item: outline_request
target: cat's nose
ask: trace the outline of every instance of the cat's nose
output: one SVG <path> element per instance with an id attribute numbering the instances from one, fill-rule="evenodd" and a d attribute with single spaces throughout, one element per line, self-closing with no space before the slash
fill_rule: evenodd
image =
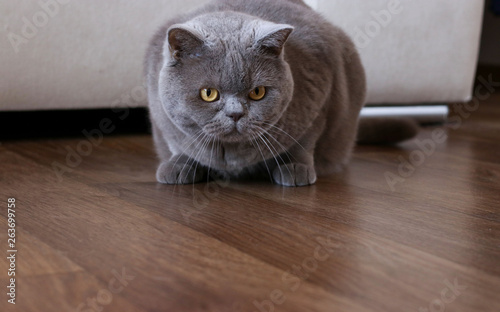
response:
<path id="1" fill-rule="evenodd" d="M 228 117 L 232 119 L 235 123 L 239 121 L 243 116 L 245 114 L 238 112 L 233 112 L 226 115 L 228 116 Z"/>

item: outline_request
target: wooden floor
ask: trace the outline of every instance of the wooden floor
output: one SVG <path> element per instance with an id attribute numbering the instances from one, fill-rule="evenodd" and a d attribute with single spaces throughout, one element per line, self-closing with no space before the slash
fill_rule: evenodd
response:
<path id="1" fill-rule="evenodd" d="M 334 311 L 500 311 L 500 96 L 495 95 L 479 103 L 479 109 L 463 108 L 462 115 L 453 114 L 455 122 L 447 127 L 448 141 L 439 143 L 443 134 L 433 133 L 435 128 L 425 129 L 419 138 L 396 147 L 357 146 L 350 168 L 343 174 L 321 178 L 314 187 L 283 188 L 264 181 L 224 181 L 184 186 L 159 185 L 154 180 L 156 162 L 150 135 L 105 136 L 101 144 L 91 150 L 83 138 L 4 141 L 0 146 L 0 240 L 4 255 L 7 250 L 7 199 L 16 198 L 16 306 L 7 303 L 8 261 L 5 255 L 0 258 L 1 311 L 175 311 L 281 311 L 285 312 Z M 59 180 L 53 167 L 56 163 L 74 168 Z M 72 148 L 88 155 L 77 158 L 67 156 Z M 399 164 L 413 162 L 414 169 Z"/>

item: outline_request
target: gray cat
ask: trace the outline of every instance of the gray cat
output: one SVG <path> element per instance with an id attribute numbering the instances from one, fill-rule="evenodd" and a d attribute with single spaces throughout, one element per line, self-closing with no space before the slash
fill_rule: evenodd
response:
<path id="1" fill-rule="evenodd" d="M 210 171 L 234 177 L 264 173 L 270 175 L 275 183 L 287 186 L 301 186 L 315 184 L 318 174 L 328 174 L 340 171 L 348 162 L 356 139 L 359 113 L 364 103 L 366 86 L 364 69 L 354 45 L 343 31 L 329 23 L 300 0 L 217 0 L 196 11 L 168 22 L 154 37 L 147 52 L 145 67 L 154 140 L 160 161 L 156 176 L 160 183 L 177 184 L 193 183 L 206 179 Z"/>

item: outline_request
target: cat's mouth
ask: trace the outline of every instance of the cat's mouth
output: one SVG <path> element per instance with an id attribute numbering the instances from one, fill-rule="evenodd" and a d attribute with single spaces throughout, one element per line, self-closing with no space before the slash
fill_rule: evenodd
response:
<path id="1" fill-rule="evenodd" d="M 212 137 L 214 137 L 221 141 L 226 142 L 239 142 L 246 139 L 250 136 L 245 126 L 240 124 L 230 124 L 222 125 L 218 123 L 213 123 L 206 125 L 203 129 L 206 134 Z"/>
<path id="2" fill-rule="evenodd" d="M 247 137 L 247 134 L 241 129 L 237 129 L 239 128 L 235 125 L 233 128 L 220 134 L 219 135 L 220 140 L 228 142 L 238 142 Z"/>

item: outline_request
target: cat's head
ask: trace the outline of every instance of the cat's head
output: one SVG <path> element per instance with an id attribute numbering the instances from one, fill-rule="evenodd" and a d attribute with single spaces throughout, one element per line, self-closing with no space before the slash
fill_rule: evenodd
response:
<path id="1" fill-rule="evenodd" d="M 163 54 L 164 62 L 160 77 L 160 99 L 165 110 L 177 127 L 187 134 L 193 136 L 205 134 L 224 142 L 240 142 L 249 140 L 266 130 L 279 120 L 292 98 L 293 90 L 293 80 L 290 68 L 284 59 L 284 45 L 293 29 L 290 25 L 272 23 L 234 12 L 220 12 L 200 16 L 186 23 L 173 25 L 167 31 Z"/>

